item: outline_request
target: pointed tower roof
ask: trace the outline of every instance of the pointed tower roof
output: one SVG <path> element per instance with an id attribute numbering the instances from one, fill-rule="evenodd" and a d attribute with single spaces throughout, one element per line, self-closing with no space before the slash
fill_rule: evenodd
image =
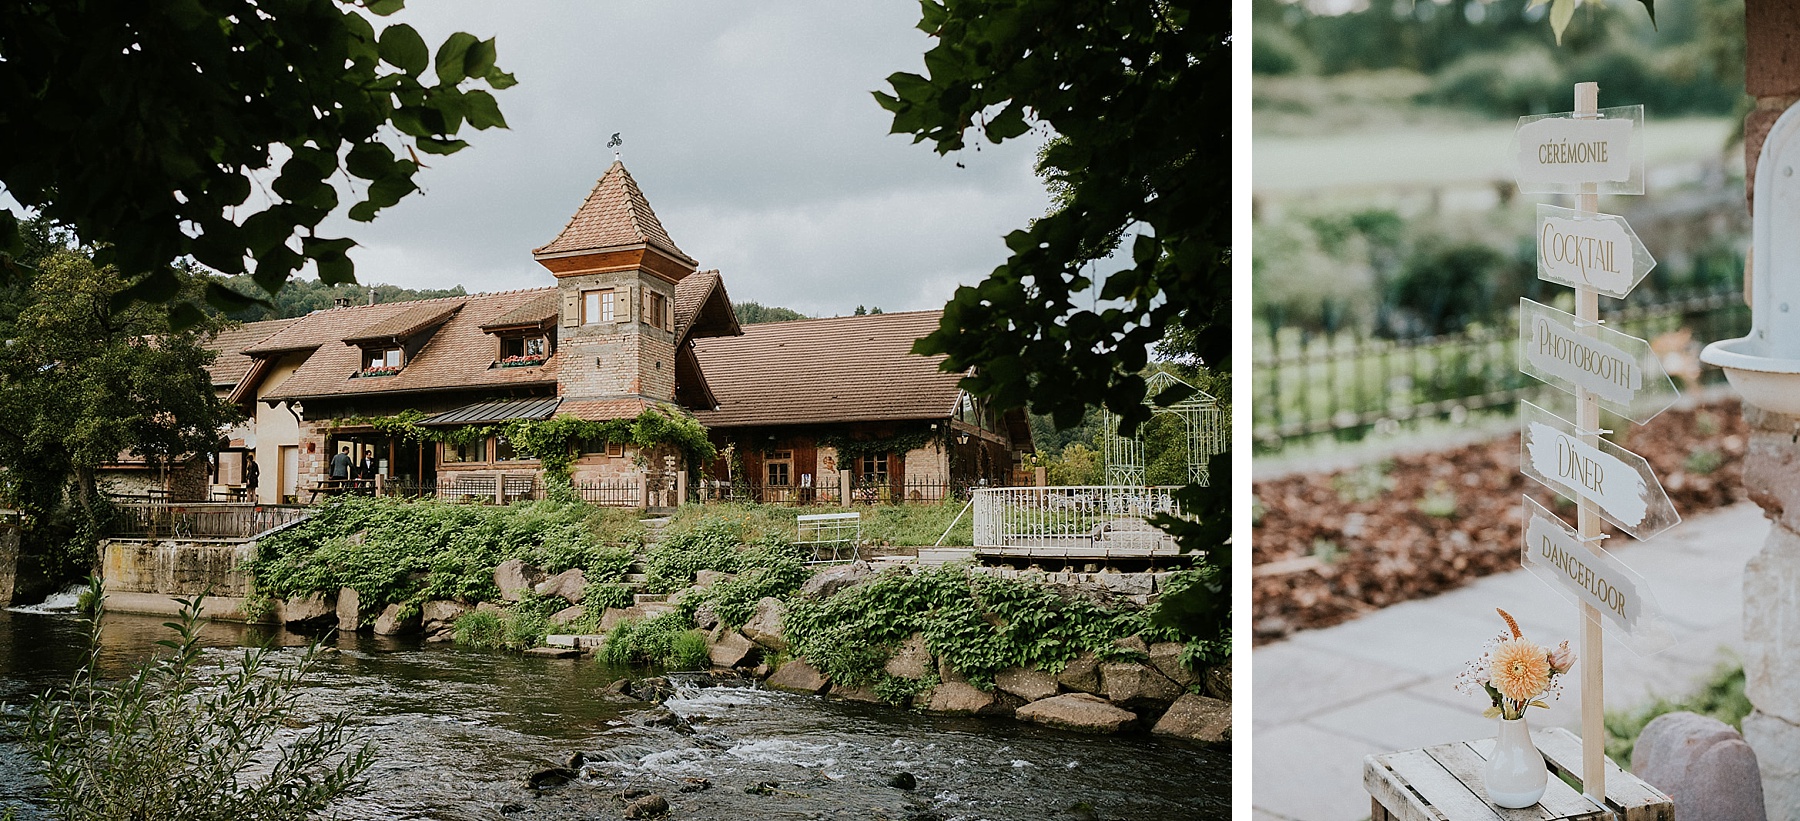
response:
<path id="1" fill-rule="evenodd" d="M 534 250 L 534 257 L 541 259 L 567 256 L 647 245 L 691 266 L 698 264 L 677 247 L 664 228 L 642 192 L 621 161 L 615 160 L 598 181 L 584 202 L 554 241 Z"/>

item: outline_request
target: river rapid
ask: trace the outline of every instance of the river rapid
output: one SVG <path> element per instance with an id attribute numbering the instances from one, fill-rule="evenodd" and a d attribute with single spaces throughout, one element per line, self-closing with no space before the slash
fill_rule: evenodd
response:
<path id="1" fill-rule="evenodd" d="M 1054 819 L 1227 819 L 1230 815 L 1230 752 L 1144 737 L 1087 737 L 1013 721 L 934 717 L 908 711 L 676 676 L 677 693 L 665 706 L 681 719 L 672 727 L 650 722 L 661 710 L 604 699 L 606 685 L 633 672 L 608 668 L 589 659 L 545 659 L 369 636 L 339 636 L 306 683 L 305 704 L 320 713 L 349 711 L 356 735 L 378 749 L 367 792 L 341 805 L 338 817 L 363 821 L 394 819 L 528 819 L 535 821 L 621 818 L 630 796 L 646 790 L 668 798 L 671 819 L 810 819 L 1002 821 Z M 87 623 L 71 615 L 0 610 L 0 806 L 21 805 L 21 819 L 46 818 L 17 733 L 24 701 L 66 680 L 83 659 Z M 101 667 L 107 678 L 121 677 L 172 635 L 159 618 L 111 614 L 103 624 Z M 208 660 L 232 661 L 244 646 L 268 642 L 291 664 L 309 638 L 279 629 L 214 622 L 205 628 Z M 579 780 L 539 791 L 526 786 L 527 775 L 564 762 L 577 751 L 588 759 Z M 915 777 L 915 790 L 888 785 L 901 772 Z"/>

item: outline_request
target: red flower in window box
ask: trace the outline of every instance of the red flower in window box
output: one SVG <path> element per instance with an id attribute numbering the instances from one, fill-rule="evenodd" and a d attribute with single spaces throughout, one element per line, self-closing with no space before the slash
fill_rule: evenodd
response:
<path id="1" fill-rule="evenodd" d="M 548 357 L 544 355 L 513 355 L 496 361 L 493 366 L 503 368 L 536 366 L 544 364 Z"/>
<path id="2" fill-rule="evenodd" d="M 354 378 L 380 377 L 397 375 L 401 371 L 402 367 L 397 365 L 395 366 L 383 366 L 367 368 L 353 375 Z"/>

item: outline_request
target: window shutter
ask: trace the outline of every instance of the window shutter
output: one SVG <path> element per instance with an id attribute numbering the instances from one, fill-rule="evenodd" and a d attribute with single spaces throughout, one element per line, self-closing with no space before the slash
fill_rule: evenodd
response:
<path id="1" fill-rule="evenodd" d="M 580 320 L 580 295 L 578 291 L 568 290 L 563 292 L 562 326 L 567 327 L 574 327 L 578 325 Z"/>

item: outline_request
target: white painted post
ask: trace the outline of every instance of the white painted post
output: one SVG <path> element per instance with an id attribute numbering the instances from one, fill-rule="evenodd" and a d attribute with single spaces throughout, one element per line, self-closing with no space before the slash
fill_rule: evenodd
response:
<path id="1" fill-rule="evenodd" d="M 1590 604 L 1582 603 L 1581 610 L 1580 656 L 1582 688 L 1582 780 L 1584 792 L 1597 803 L 1604 806 L 1606 787 L 1604 744 L 1603 637 L 1599 611 Z M 1591 446 L 1598 447 L 1599 408 L 1597 396 L 1579 383 L 1576 387 L 1577 409 L 1577 427 L 1583 432 L 1582 441 Z M 1583 284 L 1576 287 L 1576 316 L 1588 324 L 1584 332 L 1596 336 L 1599 316 L 1597 291 L 1590 285 Z M 1575 115 L 1579 118 L 1594 118 L 1598 112 L 1598 85 L 1592 81 L 1575 85 Z M 1601 521 L 1591 501 L 1584 497 L 1578 500 L 1578 535 L 1585 540 L 1601 535 Z M 1584 182 L 1577 197 L 1579 210 L 1589 213 L 1598 212 L 1597 185 Z"/>

